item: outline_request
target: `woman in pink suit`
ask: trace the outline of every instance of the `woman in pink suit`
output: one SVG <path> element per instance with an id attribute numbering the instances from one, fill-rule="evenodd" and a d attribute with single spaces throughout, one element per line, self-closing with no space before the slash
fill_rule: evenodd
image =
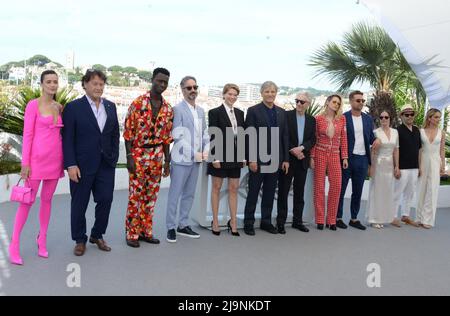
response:
<path id="1" fill-rule="evenodd" d="M 342 115 L 342 108 L 343 104 L 342 99 L 339 95 L 332 95 L 327 98 L 323 113 L 316 117 L 316 144 L 311 153 L 311 168 L 314 169 L 314 201 L 316 222 L 318 230 L 323 230 L 325 222 L 325 180 L 328 175 L 329 187 L 326 220 L 326 225 L 331 231 L 336 231 L 336 220 L 341 190 L 342 174 L 342 169 L 348 169 L 348 148 L 345 116 Z"/>
<path id="2" fill-rule="evenodd" d="M 49 258 L 46 246 L 46 237 L 50 219 L 52 198 L 57 186 L 58 180 L 64 176 L 63 165 L 62 136 L 60 132 L 62 127 L 61 106 L 54 100 L 58 87 L 58 77 L 56 72 L 49 70 L 43 72 L 41 76 L 42 97 L 29 102 L 25 110 L 22 157 L 22 165 L 21 176 L 32 190 L 32 194 L 35 198 L 42 181 L 40 212 L 39 216 L 40 222 L 40 229 L 37 237 L 38 255 L 43 258 Z M 16 216 L 12 238 L 9 250 L 11 264 L 23 265 L 23 261 L 20 255 L 20 234 L 33 204 L 23 204 L 19 206 Z"/>

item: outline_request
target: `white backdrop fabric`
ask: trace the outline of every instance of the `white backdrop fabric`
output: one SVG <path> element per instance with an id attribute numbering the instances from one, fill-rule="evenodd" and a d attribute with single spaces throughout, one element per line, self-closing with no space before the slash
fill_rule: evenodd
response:
<path id="1" fill-rule="evenodd" d="M 397 44 L 423 84 L 432 108 L 442 109 L 450 105 L 450 0 L 430 0 L 426 1 L 420 0 L 360 0 L 364 5 L 372 12 L 391 37 Z"/>

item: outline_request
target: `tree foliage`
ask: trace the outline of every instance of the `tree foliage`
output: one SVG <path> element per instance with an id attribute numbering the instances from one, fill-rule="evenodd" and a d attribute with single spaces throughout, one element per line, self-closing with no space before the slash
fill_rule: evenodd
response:
<path id="1" fill-rule="evenodd" d="M 138 74 L 139 78 L 148 82 L 152 82 L 151 81 L 153 75 L 152 72 L 148 71 L 138 71 Z"/>
<path id="2" fill-rule="evenodd" d="M 91 67 L 94 69 L 99 70 L 103 72 L 106 72 L 107 71 L 107 67 L 101 64 L 96 64 Z"/>
<path id="3" fill-rule="evenodd" d="M 341 43 L 329 42 L 314 53 L 309 64 L 316 69 L 316 76 L 327 76 L 337 87 L 339 92 L 345 93 L 355 84 L 363 84 L 368 83 L 375 91 L 372 102 L 369 106 L 371 114 L 377 117 L 381 111 L 386 110 L 392 114 L 396 114 L 398 108 L 407 103 L 411 103 L 417 107 L 423 108 L 426 98 L 425 92 L 420 82 L 398 47 L 381 27 L 363 22 L 354 25 L 352 29 L 344 35 Z"/>
<path id="4" fill-rule="evenodd" d="M 110 67 L 109 66 L 108 71 L 115 72 L 123 72 L 123 67 L 116 65 Z"/>

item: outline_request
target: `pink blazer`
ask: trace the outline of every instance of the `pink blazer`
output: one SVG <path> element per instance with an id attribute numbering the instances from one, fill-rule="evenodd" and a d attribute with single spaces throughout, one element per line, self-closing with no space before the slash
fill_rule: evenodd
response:
<path id="1" fill-rule="evenodd" d="M 25 111 L 23 139 L 22 156 L 22 166 L 29 166 L 31 171 L 30 176 L 30 180 L 54 180 L 64 177 L 63 162 L 63 157 L 61 128 L 63 127 L 61 115 L 59 115 L 56 126 L 52 115 L 45 117 L 41 115 L 39 111 L 38 100 L 36 99 L 29 102 Z"/>

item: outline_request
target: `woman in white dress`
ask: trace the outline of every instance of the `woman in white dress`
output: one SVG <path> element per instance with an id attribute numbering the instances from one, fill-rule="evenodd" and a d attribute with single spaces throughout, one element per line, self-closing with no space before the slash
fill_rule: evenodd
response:
<path id="1" fill-rule="evenodd" d="M 419 182 L 419 189 L 417 213 L 417 221 L 421 227 L 428 229 L 434 227 L 440 181 L 440 176 L 445 173 L 445 133 L 439 129 L 440 122 L 442 114 L 438 109 L 430 109 L 427 113 L 425 120 L 424 127 L 421 131 L 422 148 L 420 152 L 420 164 L 421 176 Z"/>
<path id="2" fill-rule="evenodd" d="M 394 202 L 393 189 L 395 173 L 399 173 L 399 139 L 397 130 L 390 128 L 391 120 L 388 112 L 384 111 L 380 115 L 380 123 L 381 127 L 374 131 L 376 138 L 380 140 L 381 144 L 377 151 L 372 150 L 372 165 L 370 170 L 371 182 L 369 194 L 369 200 L 366 215 L 368 223 L 373 227 L 379 229 L 384 227 L 384 224 L 391 223 L 394 219 Z"/>

